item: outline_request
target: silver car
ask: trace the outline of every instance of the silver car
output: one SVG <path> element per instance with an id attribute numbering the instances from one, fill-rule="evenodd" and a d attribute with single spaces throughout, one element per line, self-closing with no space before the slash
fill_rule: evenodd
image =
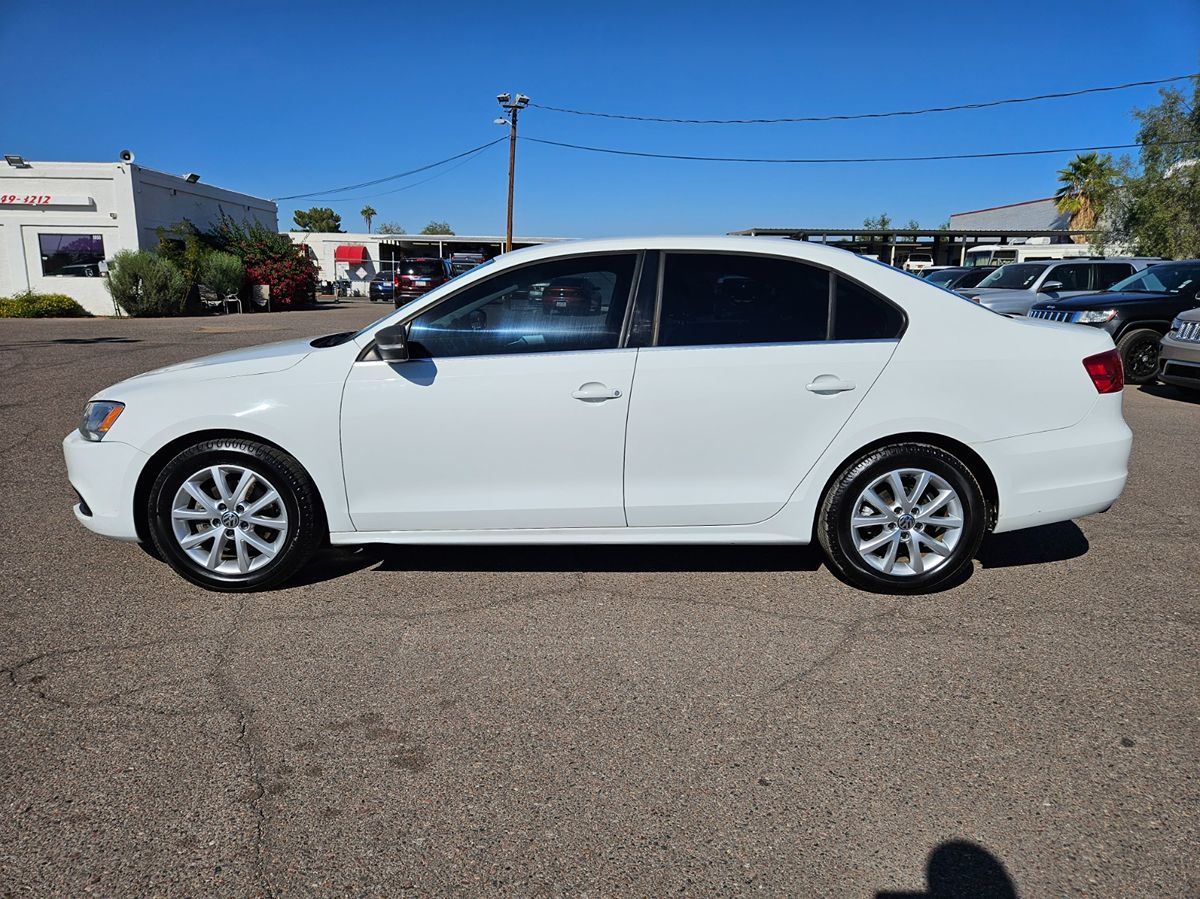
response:
<path id="1" fill-rule="evenodd" d="M 1128 257 L 1129 258 L 1042 260 L 1004 264 L 974 287 L 959 291 L 969 298 L 999 313 L 1025 316 L 1034 303 L 1046 300 L 1062 299 L 1100 291 L 1160 260 Z"/>
<path id="2" fill-rule="evenodd" d="M 1172 322 L 1170 331 L 1162 338 L 1158 378 L 1163 382 L 1200 391 L 1200 307 L 1182 313 Z"/>

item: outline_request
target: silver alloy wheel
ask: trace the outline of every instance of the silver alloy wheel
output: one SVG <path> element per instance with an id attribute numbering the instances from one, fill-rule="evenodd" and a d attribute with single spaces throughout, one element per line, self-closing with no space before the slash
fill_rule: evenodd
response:
<path id="1" fill-rule="evenodd" d="M 243 575 L 259 570 L 272 562 L 285 545 L 288 534 L 288 514 L 281 495 L 261 474 L 239 465 L 220 464 L 207 467 L 193 474 L 182 483 L 172 502 L 171 517 L 172 529 L 179 546 L 194 562 L 215 573 L 230 575 Z"/>
<path id="2" fill-rule="evenodd" d="M 853 508 L 851 526 L 855 549 L 868 565 L 885 574 L 905 577 L 929 573 L 942 566 L 952 553 L 963 533 L 964 521 L 963 503 L 954 488 L 944 478 L 923 469 L 903 468 L 888 472 L 874 479 L 860 495 Z"/>

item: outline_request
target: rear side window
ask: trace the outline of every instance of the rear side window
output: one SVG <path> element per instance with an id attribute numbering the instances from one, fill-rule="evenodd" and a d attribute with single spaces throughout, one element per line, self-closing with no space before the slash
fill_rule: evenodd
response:
<path id="1" fill-rule="evenodd" d="M 1098 290 L 1106 290 L 1114 284 L 1135 272 L 1133 266 L 1127 263 L 1105 263 L 1096 267 L 1093 289 Z"/>
<path id="2" fill-rule="evenodd" d="M 681 253 L 666 255 L 657 345 L 667 346 L 733 345 L 822 341 L 827 336 L 829 300 L 829 272 L 800 262 L 777 258 L 728 254 Z"/>
<path id="3" fill-rule="evenodd" d="M 857 284 L 839 276 L 835 276 L 836 286 L 836 299 L 832 332 L 833 340 L 873 340 L 897 338 L 903 329 L 904 319 L 899 309 Z"/>

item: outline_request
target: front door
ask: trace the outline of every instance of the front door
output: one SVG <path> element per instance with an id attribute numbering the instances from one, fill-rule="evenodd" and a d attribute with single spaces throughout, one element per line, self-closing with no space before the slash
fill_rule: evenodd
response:
<path id="1" fill-rule="evenodd" d="M 343 459 L 350 513 L 357 531 L 375 531 L 595 527 L 624 526 L 622 475 L 625 423 L 637 351 L 617 348 L 636 264 L 636 253 L 567 257 L 510 270 L 466 288 L 416 317 L 410 324 L 411 361 L 393 364 L 367 359 L 356 363 L 345 385 L 341 419 Z"/>
<path id="2" fill-rule="evenodd" d="M 626 514 L 630 526 L 692 526 L 749 524 L 765 520 L 780 509 L 870 389 L 891 356 L 905 321 L 900 310 L 853 282 L 813 265 L 778 257 L 699 253 L 670 253 L 665 258 L 656 336 L 640 352 L 627 430 L 625 480 Z"/>

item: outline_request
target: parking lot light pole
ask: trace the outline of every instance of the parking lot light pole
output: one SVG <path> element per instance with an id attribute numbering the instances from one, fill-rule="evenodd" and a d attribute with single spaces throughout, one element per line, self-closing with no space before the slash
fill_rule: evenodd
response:
<path id="1" fill-rule="evenodd" d="M 526 95 L 518 93 L 514 99 L 510 93 L 500 93 L 496 99 L 507 115 L 494 121 L 498 124 L 508 124 L 510 131 L 507 210 L 507 219 L 505 252 L 511 252 L 513 243 L 513 218 L 516 148 L 518 117 L 519 110 L 525 108 L 531 100 Z"/>

